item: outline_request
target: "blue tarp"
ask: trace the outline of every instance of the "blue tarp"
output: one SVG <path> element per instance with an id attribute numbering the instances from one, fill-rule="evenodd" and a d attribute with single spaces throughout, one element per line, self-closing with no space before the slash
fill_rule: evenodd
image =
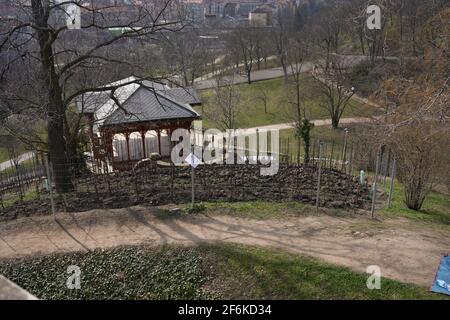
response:
<path id="1" fill-rule="evenodd" d="M 436 275 L 435 280 L 431 289 L 432 292 L 440 293 L 450 295 L 450 255 L 446 255 L 442 257 L 441 262 Z"/>

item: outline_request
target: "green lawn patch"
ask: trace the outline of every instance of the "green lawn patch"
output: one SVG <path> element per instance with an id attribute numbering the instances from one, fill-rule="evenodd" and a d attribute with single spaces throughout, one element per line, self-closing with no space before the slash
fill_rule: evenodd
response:
<path id="1" fill-rule="evenodd" d="M 397 180 L 394 185 L 394 190 L 392 204 L 392 208 L 384 208 L 381 212 L 384 216 L 391 217 L 404 217 L 416 221 L 436 226 L 442 227 L 450 231 L 450 196 L 435 192 L 431 192 L 426 198 L 421 210 L 419 211 L 412 210 L 407 207 L 404 202 L 405 197 L 404 194 L 404 187 Z M 389 183 L 386 183 L 386 186 L 382 186 L 385 192 L 389 193 Z"/>
<path id="2" fill-rule="evenodd" d="M 244 128 L 274 124 L 290 122 L 295 118 L 295 111 L 293 106 L 288 101 L 289 91 L 284 83 L 283 78 L 273 79 L 255 82 L 251 84 L 241 84 L 236 86 L 240 93 L 240 102 L 238 106 L 238 110 L 236 128 Z M 310 75 L 303 75 L 303 82 L 302 91 L 308 94 L 309 98 L 305 98 L 304 101 L 311 119 L 320 119 L 329 118 L 329 113 L 319 105 L 324 103 L 323 97 L 318 94 L 315 95 L 314 80 Z M 215 112 L 214 97 L 214 89 L 207 89 L 200 92 L 203 105 L 195 109 L 202 114 L 204 128 L 216 127 L 218 126 L 209 116 Z M 372 115 L 374 112 L 373 108 L 368 106 L 363 106 L 355 100 L 352 100 L 344 113 L 343 117 L 362 117 Z M 261 98 L 264 91 L 267 96 L 267 114 L 264 110 L 264 104 Z"/>
<path id="3" fill-rule="evenodd" d="M 218 268 L 218 278 L 225 283 L 222 287 L 227 298 L 235 297 L 257 299 L 405 299 L 425 299 L 442 298 L 442 296 L 428 293 L 426 289 L 421 287 L 383 278 L 380 290 L 369 290 L 366 285 L 368 275 L 351 271 L 344 267 L 340 267 L 319 261 L 320 260 L 282 252 L 252 247 L 227 245 L 207 248 L 217 257 Z"/>
<path id="4" fill-rule="evenodd" d="M 424 299 L 442 299 L 444 296 L 428 293 L 426 288 L 382 278 L 380 290 L 370 290 L 366 288 L 367 274 L 354 272 L 346 268 L 324 263 L 319 260 L 273 250 L 234 245 L 203 245 L 191 248 L 169 246 L 157 247 L 126 247 L 104 250 L 97 250 L 86 253 L 59 254 L 55 255 L 0 262 L 0 273 L 4 275 L 41 299 L 205 299 L 214 298 L 237 299 Z M 66 269 L 73 264 L 79 266 L 81 273 L 81 290 L 71 290 L 67 288 L 66 283 L 69 276 Z"/>
<path id="5" fill-rule="evenodd" d="M 336 160 L 340 160 L 342 158 L 345 132 L 343 128 L 333 129 L 329 126 L 316 126 L 311 131 L 311 137 L 310 156 L 313 156 L 312 152 L 315 151 L 316 158 L 318 154 L 318 141 L 323 141 L 327 145 L 324 147 L 323 156 L 329 159 L 331 157 Z M 280 130 L 280 153 L 290 155 L 294 161 L 296 160 L 298 147 L 299 147 L 299 140 L 296 138 L 294 129 Z M 356 127 L 358 125 L 353 124 L 347 128 L 350 128 L 348 139 L 348 147 L 347 151 L 350 152 L 352 128 Z M 302 139 L 300 142 L 300 154 L 302 158 L 304 155 L 304 147 Z M 314 150 L 313 143 L 316 142 L 316 146 Z"/>
<path id="6" fill-rule="evenodd" d="M 0 147 L 0 162 L 3 162 L 9 160 L 9 155 L 6 149 L 2 147 Z"/>
<path id="7" fill-rule="evenodd" d="M 286 217 L 291 216 L 302 216 L 315 212 L 315 208 L 313 206 L 297 202 L 285 202 L 277 203 L 262 201 L 248 201 L 244 202 L 211 202 L 205 203 L 207 209 L 207 213 L 212 214 L 224 214 L 237 217 L 256 219 L 269 219 Z"/>

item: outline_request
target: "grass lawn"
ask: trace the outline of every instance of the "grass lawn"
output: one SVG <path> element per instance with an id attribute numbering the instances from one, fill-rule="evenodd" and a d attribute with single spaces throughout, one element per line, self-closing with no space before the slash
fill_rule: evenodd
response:
<path id="1" fill-rule="evenodd" d="M 299 202 L 292 201 L 284 202 L 250 201 L 241 201 L 239 202 L 203 202 L 199 204 L 202 208 L 199 212 L 208 215 L 224 215 L 242 218 L 257 219 L 257 220 L 272 219 L 281 219 L 289 217 L 307 216 L 312 214 L 317 215 L 315 206 Z M 329 209 L 321 208 L 322 213 L 343 217 L 346 216 L 353 216 L 353 213 L 338 208 Z M 190 205 L 181 206 L 184 214 L 188 214 L 188 212 Z M 168 213 L 163 210 L 164 214 Z"/>
<path id="2" fill-rule="evenodd" d="M 217 298 L 240 299 L 250 298 L 255 299 L 442 299 L 444 296 L 428 293 L 426 288 L 386 279 L 381 280 L 381 290 L 370 290 L 366 288 L 367 275 L 325 263 L 318 260 L 272 250 L 233 245 L 204 245 L 197 247 L 128 247 L 62 255 L 56 255 L 0 262 L 0 272 L 41 299 L 212 299 Z M 81 290 L 67 290 L 66 283 L 69 275 L 66 268 L 71 265 L 78 265 L 81 271 Z"/>
<path id="3" fill-rule="evenodd" d="M 323 141 L 325 144 L 323 152 L 324 156 L 328 159 L 331 157 L 336 160 L 340 160 L 342 158 L 345 135 L 343 128 L 340 128 L 335 130 L 330 127 L 332 126 L 323 126 L 319 127 L 314 127 L 311 131 L 311 142 L 310 153 L 312 158 L 312 153 L 314 150 L 317 158 L 318 152 L 318 141 Z M 295 135 L 295 129 L 280 130 L 280 153 L 290 155 L 294 162 L 296 158 L 299 142 Z M 355 123 L 347 127 L 350 129 L 348 139 L 348 153 L 347 157 L 349 157 L 351 145 L 351 135 L 352 129 L 350 128 L 357 126 Z M 300 154 L 302 158 L 304 155 L 304 148 L 303 141 L 300 141 Z M 316 146 L 314 149 L 313 144 L 315 140 Z"/>
<path id="4" fill-rule="evenodd" d="M 9 155 L 7 149 L 3 147 L 0 147 L 0 162 L 3 162 L 9 160 Z"/>
<path id="5" fill-rule="evenodd" d="M 264 81 L 255 82 L 250 85 L 246 84 L 237 85 L 240 95 L 240 102 L 238 108 L 237 120 L 236 127 L 243 128 L 289 122 L 293 121 L 294 108 L 287 102 L 288 92 L 282 78 L 278 78 Z M 319 96 L 315 96 L 311 93 L 314 89 L 312 76 L 304 75 L 303 83 L 304 85 L 302 89 L 311 98 L 305 98 L 305 103 L 310 114 L 310 119 L 320 119 L 329 118 L 327 111 L 319 105 L 324 101 Z M 215 127 L 219 126 L 209 116 L 215 111 L 214 104 L 214 96 L 215 94 L 213 89 L 207 89 L 200 92 L 203 105 L 195 108 L 197 111 L 203 115 L 203 124 L 205 128 Z M 372 115 L 374 112 L 373 108 L 368 106 L 362 106 L 359 102 L 352 100 L 344 113 L 343 117 L 362 117 Z M 264 112 L 264 103 L 260 98 L 262 95 L 261 91 L 267 93 L 267 113 Z"/>
<path id="6" fill-rule="evenodd" d="M 450 196 L 435 192 L 431 192 L 426 198 L 420 211 L 415 211 L 407 208 L 404 202 L 404 189 L 402 185 L 396 181 L 394 188 L 393 199 L 391 208 L 385 208 L 380 212 L 387 217 L 404 217 L 419 222 L 425 223 L 430 225 L 442 227 L 450 231 Z M 389 189 L 389 180 L 384 187 L 382 184 L 384 190 L 388 195 Z"/>
<path id="7" fill-rule="evenodd" d="M 26 188 L 29 190 L 25 190 L 25 191 L 21 200 L 20 197 L 17 193 L 10 193 L 2 194 L 0 199 L 1 203 L 0 208 L 0 221 L 1 219 L 1 209 L 6 209 L 11 206 L 15 205 L 16 202 L 20 200 L 24 202 L 33 200 L 38 198 L 39 195 L 33 186 Z"/>

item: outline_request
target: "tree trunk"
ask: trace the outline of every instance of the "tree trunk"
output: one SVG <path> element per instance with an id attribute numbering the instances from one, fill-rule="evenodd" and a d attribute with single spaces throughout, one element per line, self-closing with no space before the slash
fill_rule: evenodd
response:
<path id="1" fill-rule="evenodd" d="M 284 77 L 284 82 L 287 83 L 288 83 L 288 77 L 287 66 L 283 57 L 281 59 L 281 63 L 283 71 Z"/>
<path id="2" fill-rule="evenodd" d="M 251 84 L 251 70 L 247 70 L 247 76 L 248 84 Z"/>
<path id="3" fill-rule="evenodd" d="M 334 115 L 333 115 L 331 119 L 332 123 L 332 128 L 334 129 L 338 129 L 339 123 L 340 120 L 338 116 Z"/>
<path id="4" fill-rule="evenodd" d="M 61 107 L 54 106 L 49 106 L 49 118 L 47 122 L 48 140 L 48 147 L 50 160 L 52 168 L 55 185 L 57 193 L 64 193 L 73 191 L 73 186 L 68 163 L 65 152 L 64 129 L 63 119 L 59 111 L 54 112 Z"/>
<path id="5" fill-rule="evenodd" d="M 40 77 L 45 88 L 48 101 L 48 116 L 47 120 L 48 140 L 48 147 L 49 155 L 53 171 L 53 175 L 57 193 L 63 193 L 68 192 L 73 190 L 73 186 L 68 165 L 65 151 L 64 128 L 64 119 L 65 109 L 62 97 L 62 89 L 56 72 L 50 32 L 48 26 L 48 5 L 38 0 L 31 0 L 34 22 L 39 28 L 35 29 L 39 44 L 41 64 L 41 73 Z"/>
<path id="6" fill-rule="evenodd" d="M 307 165 L 309 163 L 310 159 L 310 153 L 309 155 L 310 147 L 310 143 L 309 139 L 305 139 L 304 144 L 304 161 Z"/>

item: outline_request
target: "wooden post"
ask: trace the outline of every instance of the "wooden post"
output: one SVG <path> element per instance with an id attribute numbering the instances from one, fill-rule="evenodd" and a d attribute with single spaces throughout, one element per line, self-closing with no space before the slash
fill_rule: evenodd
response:
<path id="1" fill-rule="evenodd" d="M 383 183 L 385 187 L 386 183 L 386 182 L 389 170 L 390 169 L 391 155 L 390 149 L 388 149 L 388 155 L 386 163 L 384 170 L 384 181 Z"/>
<path id="2" fill-rule="evenodd" d="M 126 142 L 127 154 L 127 158 L 129 162 L 131 160 L 130 155 L 129 140 L 129 133 L 125 133 Z"/>
<path id="3" fill-rule="evenodd" d="M 348 130 L 349 129 L 345 128 L 344 141 L 343 151 L 342 158 L 341 171 L 342 171 L 346 172 L 346 170 L 344 171 L 344 166 L 346 166 L 345 164 L 347 156 L 347 142 Z"/>
<path id="4" fill-rule="evenodd" d="M 319 141 L 319 157 L 318 162 L 319 160 L 318 175 L 317 189 L 316 200 L 316 210 L 320 209 L 319 208 L 320 200 L 320 194 L 321 176 L 321 166 L 322 160 L 321 162 L 322 152 L 322 143 L 323 142 Z"/>
<path id="5" fill-rule="evenodd" d="M 334 141 L 332 141 L 331 152 L 329 164 L 330 169 L 332 169 L 333 165 L 332 161 L 333 163 L 334 149 Z"/>
<path id="6" fill-rule="evenodd" d="M 46 155 L 44 158 L 46 171 L 48 184 L 49 189 L 50 193 L 51 211 L 52 209 L 53 218 L 56 219 L 56 213 L 53 195 L 52 180 L 50 172 L 48 160 Z"/>
<path id="7" fill-rule="evenodd" d="M 114 135 L 110 134 L 107 134 L 105 137 L 105 142 L 108 155 L 111 157 L 111 162 L 112 170 L 114 170 L 114 152 L 113 141 Z M 100 166 L 98 162 L 98 167 L 100 167 Z"/>
<path id="8" fill-rule="evenodd" d="M 287 158 L 289 159 L 288 162 L 290 162 L 290 155 L 291 157 L 290 148 L 290 139 L 288 136 L 287 141 Z"/>
<path id="9" fill-rule="evenodd" d="M 145 136 L 146 132 L 145 131 L 141 131 L 142 144 L 142 148 L 143 152 L 142 157 L 144 160 L 146 157 L 146 150 L 145 141 L 146 137 Z"/>
<path id="10" fill-rule="evenodd" d="M 157 132 L 158 148 L 158 152 L 162 157 L 161 146 L 161 130 L 158 129 Z M 170 133 L 169 134 L 170 136 Z"/>
<path id="11" fill-rule="evenodd" d="M 372 200 L 371 215 L 373 219 L 374 217 L 375 206 L 376 198 L 377 184 L 379 169 L 381 153 L 381 148 L 378 152 L 377 157 L 375 175 L 373 184 L 372 189 Z"/>
<path id="12" fill-rule="evenodd" d="M 388 208 L 391 208 L 393 192 L 394 183 L 395 177 L 396 163 L 396 159 L 394 158 L 392 167 L 391 176 L 390 188 L 388 202 Z"/>
<path id="13" fill-rule="evenodd" d="M 194 167 L 195 166 L 191 165 L 191 197 L 192 207 L 194 206 L 195 200 L 195 189 L 194 184 L 195 176 Z M 191 148 L 192 156 L 193 158 L 195 155 L 195 146 L 193 143 Z"/>
<path id="14" fill-rule="evenodd" d="M 354 152 L 353 148 L 353 144 L 352 142 L 350 150 L 351 149 L 349 156 L 350 155 L 349 161 L 348 172 L 349 175 L 352 176 L 353 170 L 353 158 L 354 156 L 353 152 Z"/>
<path id="15" fill-rule="evenodd" d="M 258 166 L 259 162 L 259 152 L 260 154 L 259 145 L 259 130 L 257 127 L 256 132 L 256 145 L 257 143 L 256 150 L 256 163 Z"/>

